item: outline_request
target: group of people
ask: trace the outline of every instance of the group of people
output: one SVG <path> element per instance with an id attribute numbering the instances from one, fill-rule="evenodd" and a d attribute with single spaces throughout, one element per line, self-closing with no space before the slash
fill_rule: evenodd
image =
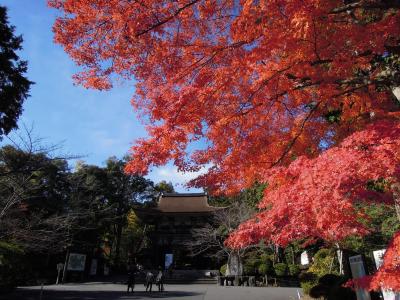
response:
<path id="1" fill-rule="evenodd" d="M 160 266 L 156 277 L 150 270 L 146 273 L 145 282 L 146 291 L 152 292 L 152 286 L 154 282 L 157 286 L 159 292 L 164 291 L 164 275 L 161 267 Z M 135 282 L 135 276 L 138 271 L 137 270 L 133 270 L 131 269 L 128 274 L 127 291 L 129 294 L 129 291 L 134 292 Z"/>

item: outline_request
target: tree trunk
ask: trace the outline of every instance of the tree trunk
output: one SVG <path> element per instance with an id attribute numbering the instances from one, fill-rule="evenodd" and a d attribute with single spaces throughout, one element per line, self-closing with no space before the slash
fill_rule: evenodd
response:
<path id="1" fill-rule="evenodd" d="M 117 225 L 116 243 L 115 254 L 115 265 L 119 266 L 120 260 L 120 248 L 122 232 L 122 224 L 120 221 Z"/>
<path id="2" fill-rule="evenodd" d="M 342 275 L 344 274 L 343 261 L 343 251 L 341 249 L 339 244 L 337 243 L 336 242 L 337 252 L 336 250 L 339 264 L 339 274 Z"/>
<path id="3" fill-rule="evenodd" d="M 291 249 L 292 255 L 292 264 L 295 265 L 295 253 L 294 248 L 291 244 L 291 248 L 290 246 Z"/>
<path id="4" fill-rule="evenodd" d="M 400 220 L 400 183 L 397 182 L 393 184 L 392 183 L 391 188 L 393 192 L 393 196 L 396 212 L 397 218 L 399 222 Z"/>
<path id="5" fill-rule="evenodd" d="M 147 225 L 145 224 L 144 226 L 142 235 L 140 240 L 136 243 L 136 248 L 135 246 L 133 250 L 133 254 L 136 258 L 137 255 L 145 245 L 145 241 L 146 235 Z"/>
<path id="6" fill-rule="evenodd" d="M 280 246 L 275 246 L 274 257 L 275 262 L 273 263 L 283 263 L 284 261 L 285 256 L 284 253 L 283 248 L 279 247 Z"/>

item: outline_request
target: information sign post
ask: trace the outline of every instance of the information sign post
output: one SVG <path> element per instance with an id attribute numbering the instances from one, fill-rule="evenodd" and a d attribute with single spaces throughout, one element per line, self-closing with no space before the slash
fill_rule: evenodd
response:
<path id="1" fill-rule="evenodd" d="M 356 279 L 365 276 L 366 274 L 362 257 L 361 255 L 355 255 L 357 256 L 353 256 L 349 257 L 350 266 L 353 278 Z M 369 292 L 365 289 L 357 288 L 356 291 L 357 300 L 371 300 Z"/>

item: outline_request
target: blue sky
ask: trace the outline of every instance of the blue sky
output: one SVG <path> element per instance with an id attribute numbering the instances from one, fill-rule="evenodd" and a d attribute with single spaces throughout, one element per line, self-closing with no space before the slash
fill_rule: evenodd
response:
<path id="1" fill-rule="evenodd" d="M 58 144 L 62 141 L 64 152 L 83 156 L 84 162 L 101 166 L 108 157 L 113 156 L 122 157 L 128 150 L 135 139 L 147 136 L 144 127 L 138 120 L 130 105 L 130 100 L 134 92 L 134 82 L 124 82 L 110 91 L 101 92 L 92 90 L 87 90 L 79 86 L 73 86 L 72 75 L 77 71 L 76 67 L 60 46 L 53 43 L 52 25 L 58 12 L 46 6 L 46 0 L 1 0 L 0 4 L 8 8 L 9 23 L 16 27 L 16 33 L 24 35 L 23 50 L 19 55 L 28 62 L 28 71 L 27 76 L 30 80 L 35 82 L 30 91 L 31 97 L 26 100 L 19 124 L 33 125 L 35 135 L 42 137 L 50 144 Z M 179 174 L 173 166 L 168 165 L 153 170 L 147 177 L 156 182 L 163 180 L 170 181 L 174 184 L 177 191 L 184 192 L 181 184 L 186 180 L 195 176 L 191 174 Z"/>

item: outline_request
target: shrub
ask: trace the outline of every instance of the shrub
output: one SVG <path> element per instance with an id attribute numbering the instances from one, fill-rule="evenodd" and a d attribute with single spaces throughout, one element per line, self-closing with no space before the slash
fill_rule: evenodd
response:
<path id="1" fill-rule="evenodd" d="M 273 265 L 271 260 L 269 259 L 268 259 L 263 262 L 263 263 L 258 266 L 258 271 L 261 275 L 272 274 L 273 274 Z"/>
<path id="2" fill-rule="evenodd" d="M 224 276 L 226 273 L 227 268 L 227 264 L 225 264 L 221 266 L 220 269 L 220 273 Z"/>
<path id="3" fill-rule="evenodd" d="M 268 272 L 268 266 L 265 264 L 261 264 L 260 266 L 259 264 L 258 271 L 260 275 L 266 275 Z"/>
<path id="4" fill-rule="evenodd" d="M 318 277 L 313 273 L 307 272 L 303 272 L 299 274 L 300 283 L 301 287 L 303 290 L 304 294 L 309 294 L 311 289 L 318 284 Z"/>
<path id="5" fill-rule="evenodd" d="M 307 295 L 309 295 L 311 290 L 317 285 L 318 285 L 318 282 L 308 281 L 303 281 L 305 282 L 301 282 L 300 285 L 302 289 L 304 294 Z"/>
<path id="6" fill-rule="evenodd" d="M 333 265 L 335 261 L 335 254 L 332 250 L 321 248 L 323 249 L 318 250 L 314 256 L 313 258 L 313 262 L 311 266 L 308 271 L 313 273 L 317 275 L 319 277 L 321 277 L 327 274 L 334 274 L 338 275 L 337 266 Z"/>
<path id="7" fill-rule="evenodd" d="M 293 276 L 297 276 L 300 272 L 300 267 L 298 265 L 294 264 L 290 264 L 289 266 L 288 264 L 288 271 L 289 275 Z"/>
<path id="8" fill-rule="evenodd" d="M 245 263 L 243 266 L 243 271 L 245 275 L 254 275 L 255 271 L 254 273 L 254 266 L 251 264 Z"/>
<path id="9" fill-rule="evenodd" d="M 22 265 L 21 260 L 23 256 L 23 251 L 17 246 L 13 244 L 0 241 L 0 291 L 6 291 L 18 285 L 23 279 L 23 275 L 26 273 L 22 271 Z"/>
<path id="10" fill-rule="evenodd" d="M 260 259 L 263 263 L 269 261 L 267 262 L 271 262 L 272 265 L 273 255 L 263 254 L 260 256 Z"/>
<path id="11" fill-rule="evenodd" d="M 321 284 L 328 286 L 333 286 L 338 285 L 342 283 L 343 283 L 342 277 L 339 276 L 335 274 L 327 274 L 319 278 L 318 282 Z"/>
<path id="12" fill-rule="evenodd" d="M 251 258 L 244 261 L 243 270 L 246 275 L 254 275 L 258 269 L 258 268 L 262 263 L 261 259 Z"/>
<path id="13" fill-rule="evenodd" d="M 343 287 L 343 283 L 347 280 L 344 278 L 334 274 L 327 274 L 318 279 L 318 284 L 312 287 L 309 291 L 309 295 L 313 298 L 335 299 L 348 300 L 356 300 L 356 296 L 354 291 L 352 289 Z"/>
<path id="14" fill-rule="evenodd" d="M 278 276 L 285 276 L 287 272 L 287 265 L 284 263 L 276 263 L 274 267 L 275 273 Z"/>

